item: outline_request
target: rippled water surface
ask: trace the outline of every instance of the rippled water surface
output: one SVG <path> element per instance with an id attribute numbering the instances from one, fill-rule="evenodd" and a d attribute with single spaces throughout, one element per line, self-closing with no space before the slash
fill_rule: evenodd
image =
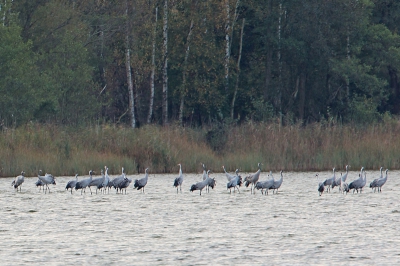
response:
<path id="1" fill-rule="evenodd" d="M 57 186 L 51 186 L 51 193 L 43 194 L 33 185 L 38 178 L 25 178 L 21 193 L 15 192 L 11 185 L 13 178 L 0 178 L 0 245 L 1 265 L 63 265 L 68 264 L 83 265 L 147 265 L 162 264 L 167 265 L 186 264 L 266 264 L 301 265 L 320 264 L 395 265 L 400 263 L 400 209 L 399 198 L 400 192 L 399 171 L 390 172 L 382 193 L 373 193 L 367 187 L 362 194 L 340 194 L 336 188 L 333 193 L 318 196 L 316 173 L 285 173 L 283 184 L 278 194 L 261 195 L 259 191 L 253 196 L 248 188 L 242 187 L 240 193 L 230 194 L 226 189 L 226 177 L 222 174 L 213 174 L 217 181 L 217 187 L 209 193 L 189 192 L 190 185 L 202 178 L 200 174 L 184 174 L 183 192 L 178 194 L 172 186 L 175 175 L 150 175 L 145 195 L 129 187 L 126 195 L 116 194 L 114 189 L 108 194 L 90 194 L 88 189 L 84 195 L 74 191 L 72 195 L 64 190 L 66 183 L 75 177 L 57 177 Z M 349 172 L 348 182 L 357 178 L 359 172 Z M 368 171 L 367 184 L 379 173 Z M 320 176 L 320 181 L 332 175 L 324 171 Z M 262 172 L 260 180 L 267 179 L 267 174 Z M 275 178 L 280 178 L 277 172 Z"/>

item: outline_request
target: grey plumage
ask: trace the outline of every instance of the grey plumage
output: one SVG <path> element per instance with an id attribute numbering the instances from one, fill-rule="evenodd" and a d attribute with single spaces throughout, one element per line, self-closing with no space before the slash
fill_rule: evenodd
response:
<path id="1" fill-rule="evenodd" d="M 102 186 L 102 187 L 104 191 L 104 194 L 107 188 L 108 192 L 109 194 L 109 190 L 111 186 L 110 185 L 110 178 L 108 174 L 108 169 L 105 165 L 105 178 L 101 186 Z"/>
<path id="2" fill-rule="evenodd" d="M 268 190 L 272 188 L 274 183 L 274 179 L 272 177 L 271 179 L 264 181 L 258 181 L 255 186 L 256 189 L 258 190 L 262 189 L 261 190 L 262 195 L 265 188 L 265 194 L 266 196 L 268 194 Z"/>
<path id="3" fill-rule="evenodd" d="M 42 174 L 42 170 L 39 170 L 38 178 L 45 184 L 46 188 L 45 189 L 45 193 L 47 189 L 48 189 L 50 193 L 50 188 L 47 186 L 50 184 L 56 185 L 55 179 L 53 175 L 47 173 L 43 176 L 40 175 L 41 172 Z"/>
<path id="4" fill-rule="evenodd" d="M 11 185 L 18 191 L 18 186 L 21 192 L 21 186 L 24 181 L 24 176 L 25 172 L 23 171 L 21 171 L 21 174 L 16 177 L 14 181 L 13 181 Z"/>
<path id="5" fill-rule="evenodd" d="M 206 180 L 208 175 L 207 176 L 207 171 L 206 167 L 202 162 L 201 166 L 202 164 L 203 172 L 203 180 Z"/>
<path id="6" fill-rule="evenodd" d="M 176 178 L 175 178 L 174 182 L 173 187 L 176 187 L 177 191 L 178 194 L 178 185 L 179 187 L 181 192 L 182 192 L 182 188 L 181 188 L 183 181 L 183 177 L 182 168 L 181 164 L 178 164 L 180 168 L 179 171 L 179 176 Z"/>
<path id="7" fill-rule="evenodd" d="M 124 188 L 125 190 L 125 195 L 126 193 L 126 188 L 129 187 L 130 183 L 131 185 L 132 179 L 125 176 L 124 180 L 121 183 L 120 181 L 119 187 L 118 187 L 121 193 L 123 193 Z"/>
<path id="8" fill-rule="evenodd" d="M 327 192 L 329 192 L 336 179 L 335 172 L 335 168 L 333 168 L 333 176 L 331 178 L 327 178 L 323 183 L 324 187 L 327 186 Z"/>
<path id="9" fill-rule="evenodd" d="M 145 177 L 141 179 L 136 179 L 134 183 L 134 188 L 138 189 L 136 190 L 140 190 L 142 189 L 143 194 L 144 192 L 144 188 L 147 184 L 148 180 L 148 168 L 146 168 L 145 171 Z"/>
<path id="10" fill-rule="evenodd" d="M 254 191 L 254 188 L 259 179 L 261 171 L 261 163 L 258 163 L 258 170 L 257 172 L 246 177 L 245 178 L 245 185 L 247 188 L 250 184 L 251 186 L 251 193 L 255 192 Z"/>
<path id="11" fill-rule="evenodd" d="M 78 174 L 75 174 L 75 178 L 74 180 L 70 180 L 67 184 L 65 189 L 68 191 L 68 189 L 71 189 L 71 195 L 74 187 L 75 189 L 76 184 L 78 181 Z"/>
<path id="12" fill-rule="evenodd" d="M 122 167 L 122 174 L 119 176 L 115 178 L 111 181 L 110 180 L 111 186 L 112 186 L 116 189 L 118 194 L 118 190 L 121 182 L 123 182 L 125 177 L 124 167 Z"/>
<path id="13" fill-rule="evenodd" d="M 280 171 L 280 176 L 281 176 L 279 180 L 275 180 L 273 184 L 272 189 L 274 190 L 274 194 L 276 189 L 276 193 L 278 193 L 278 190 L 281 186 L 283 182 L 283 170 Z"/>
<path id="14" fill-rule="evenodd" d="M 387 172 L 388 174 L 388 169 L 386 169 L 385 172 L 385 177 L 379 178 L 379 179 L 375 181 L 375 180 L 372 182 L 370 186 L 375 189 L 377 188 L 379 193 L 380 191 L 381 193 L 382 187 L 386 182 L 388 177 Z"/>
<path id="15" fill-rule="evenodd" d="M 240 170 L 236 169 L 235 174 L 236 172 L 236 175 L 232 175 L 227 172 L 224 165 L 223 167 L 222 165 L 222 167 L 224 171 L 228 181 L 230 181 L 235 178 L 236 178 L 238 171 Z"/>
<path id="16" fill-rule="evenodd" d="M 319 182 L 318 184 L 318 188 L 319 196 L 321 196 L 325 190 L 325 187 L 324 182 Z M 317 179 L 318 181 L 318 178 L 319 174 L 316 174 L 315 176 Z"/>
<path id="17" fill-rule="evenodd" d="M 335 186 L 338 186 L 340 191 L 341 187 L 342 180 L 344 182 L 345 182 L 348 176 L 348 171 L 349 165 L 346 165 L 345 170 L 346 168 L 346 173 L 337 178 L 332 184 L 331 186 L 332 190 Z"/>
<path id="18" fill-rule="evenodd" d="M 239 187 L 242 185 L 242 180 L 241 176 L 237 175 L 227 183 L 227 189 L 229 189 L 231 194 L 231 188 L 234 188 L 234 193 L 235 191 L 236 187 L 239 193 L 240 193 Z"/>
<path id="19" fill-rule="evenodd" d="M 45 185 L 40 179 L 39 179 L 35 182 L 35 186 L 38 187 L 39 187 L 39 193 L 43 187 L 43 190 Z"/>
<path id="20" fill-rule="evenodd" d="M 197 182 L 197 183 L 192 185 L 190 189 L 191 193 L 192 192 L 196 190 L 199 190 L 200 192 L 200 196 L 202 191 L 208 184 L 209 182 L 208 178 L 209 179 L 208 173 L 211 171 L 209 169 L 206 174 L 207 174 L 206 180 L 205 178 L 203 181 Z"/>
<path id="21" fill-rule="evenodd" d="M 324 182 L 320 182 L 318 186 L 318 187 L 319 196 L 321 196 L 323 193 L 325 189 L 324 186 Z"/>
<path id="22" fill-rule="evenodd" d="M 349 190 L 353 189 L 353 194 L 355 191 L 359 192 L 359 188 L 360 189 L 362 188 L 363 180 L 364 182 L 363 175 L 364 167 L 362 167 L 359 176 L 359 178 L 349 183 Z M 344 180 L 342 177 L 342 182 L 344 182 Z"/>
<path id="23" fill-rule="evenodd" d="M 104 181 L 105 177 L 103 170 L 101 170 L 101 177 L 96 178 L 91 181 L 88 186 L 91 187 L 93 186 L 96 187 L 96 193 L 97 195 L 97 190 L 101 188 Z"/>
<path id="24" fill-rule="evenodd" d="M 216 185 L 216 181 L 215 178 L 210 178 L 210 177 L 207 179 L 208 181 L 206 189 L 208 193 L 209 191 L 210 186 L 213 190 Z"/>
<path id="25" fill-rule="evenodd" d="M 383 167 L 380 167 L 380 176 L 372 181 L 370 184 L 370 188 L 374 190 L 374 193 L 376 189 L 376 185 L 379 179 L 383 178 L 383 174 L 382 173 Z M 379 193 L 379 188 L 378 191 Z"/>
<path id="26" fill-rule="evenodd" d="M 91 169 L 89 172 L 89 178 L 85 179 L 82 180 L 77 182 L 75 186 L 75 190 L 81 189 L 81 194 L 82 196 L 82 191 L 84 191 L 84 193 L 86 189 L 88 186 L 92 195 L 91 189 L 89 185 L 91 183 L 92 179 L 93 172 Z"/>

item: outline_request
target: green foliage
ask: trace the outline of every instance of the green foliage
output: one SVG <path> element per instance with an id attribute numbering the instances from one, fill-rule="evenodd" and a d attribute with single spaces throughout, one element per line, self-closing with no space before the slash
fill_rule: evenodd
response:
<path id="1" fill-rule="evenodd" d="M 234 0 L 220 2 L 179 0 L 168 4 L 168 63 L 169 114 L 172 123 L 177 119 L 182 95 L 184 95 L 184 125 L 195 126 L 211 125 L 230 117 L 230 113 L 236 78 L 239 73 L 237 66 L 239 51 L 241 21 L 245 18 L 243 45 L 238 88 L 234 110 L 239 123 L 252 120 L 259 122 L 274 121 L 278 118 L 290 125 L 340 119 L 345 122 L 361 123 L 377 121 L 386 111 L 393 115 L 400 114 L 400 39 L 398 34 L 400 22 L 400 4 L 393 0 L 388 1 L 378 0 L 265 1 L 241 0 L 237 8 Z M 86 125 L 94 122 L 128 123 L 129 98 L 127 91 L 125 57 L 127 33 L 130 41 L 132 72 L 138 125 L 144 125 L 149 110 L 153 31 L 156 30 L 155 49 L 156 72 L 153 122 L 161 122 L 162 107 L 162 29 L 164 8 L 161 2 L 139 0 L 134 3 L 121 1 L 98 1 L 22 0 L 10 2 L 12 7 L 3 14 L 5 18 L 0 29 L 0 91 L 3 97 L 0 101 L 0 117 L 4 124 L 21 124 L 30 120 L 79 125 Z M 225 54 L 227 33 L 230 41 L 229 86 L 225 89 Z M 190 43 L 186 42 L 192 20 L 194 25 Z M 186 65 L 183 60 L 189 47 L 189 56 Z M 187 73 L 185 89 L 183 87 L 183 73 Z M 219 136 L 217 132 L 213 132 L 210 142 Z M 226 12 L 226 4 L 230 4 L 229 17 Z M 158 21 L 154 16 L 158 6 Z"/>
<path id="2" fill-rule="evenodd" d="M 32 115 L 42 100 L 35 92 L 36 86 L 40 85 L 40 76 L 35 65 L 37 58 L 31 49 L 31 42 L 25 43 L 21 37 L 21 28 L 15 25 L 5 26 L 0 26 L 0 93 L 3 97 L 0 97 L 0 118 L 3 124 L 10 125 L 15 123 L 19 124 L 33 118 Z"/>

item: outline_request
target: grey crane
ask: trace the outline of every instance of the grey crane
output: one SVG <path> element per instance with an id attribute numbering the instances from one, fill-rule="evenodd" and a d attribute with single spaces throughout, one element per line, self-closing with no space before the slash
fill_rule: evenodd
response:
<path id="1" fill-rule="evenodd" d="M 105 192 L 105 189 L 103 185 L 103 184 L 105 181 L 105 175 L 103 170 L 101 168 L 101 178 L 104 180 L 100 183 L 99 181 L 97 185 L 96 183 L 96 193 L 97 195 L 97 190 L 100 190 L 100 192 L 103 192 L 103 187 Z M 104 168 L 106 172 L 109 169 L 106 166 Z M 95 180 L 92 180 L 92 184 L 93 182 Z"/>
<path id="2" fill-rule="evenodd" d="M 123 195 L 123 191 L 125 188 L 125 195 L 126 193 L 126 188 L 129 187 L 130 183 L 131 185 L 132 179 L 125 176 L 124 180 L 121 183 L 120 181 L 119 188 L 120 191 Z"/>
<path id="3" fill-rule="evenodd" d="M 123 181 L 125 177 L 124 167 L 122 167 L 122 174 L 119 176 L 118 176 L 111 181 L 112 187 L 113 185 L 116 190 L 117 188 L 117 192 L 118 194 L 118 189 L 121 182 L 123 182 Z"/>
<path id="4" fill-rule="evenodd" d="M 45 194 L 47 189 L 48 189 L 50 193 L 50 188 L 47 186 L 50 184 L 56 185 L 55 179 L 53 175 L 47 173 L 43 176 L 40 175 L 41 172 L 42 174 L 42 170 L 39 170 L 38 178 L 44 183 L 46 187 L 45 190 Z"/>
<path id="5" fill-rule="evenodd" d="M 257 172 L 246 177 L 245 178 L 245 186 L 248 187 L 251 183 L 251 193 L 255 192 L 254 191 L 254 188 L 259 179 L 261 171 L 261 163 L 258 163 L 258 170 Z"/>
<path id="6" fill-rule="evenodd" d="M 234 188 L 234 193 L 235 191 L 236 187 L 239 193 L 240 193 L 239 187 L 242 185 L 242 180 L 241 176 L 237 175 L 227 183 L 227 189 L 229 189 L 231 194 L 231 188 Z"/>
<path id="7" fill-rule="evenodd" d="M 35 186 L 38 187 L 39 187 L 39 193 L 43 187 L 43 191 L 44 189 L 45 184 L 39 179 L 35 182 Z"/>
<path id="8" fill-rule="evenodd" d="M 346 165 L 345 170 L 346 168 L 346 173 L 337 178 L 336 179 L 332 184 L 331 186 L 332 190 L 335 186 L 338 186 L 339 187 L 339 191 L 340 191 L 342 186 L 341 187 L 342 181 L 345 182 L 348 176 L 348 169 L 350 166 L 351 165 Z"/>
<path id="9" fill-rule="evenodd" d="M 366 173 L 364 170 L 364 177 L 362 182 L 361 183 L 360 188 L 360 192 L 362 192 L 362 190 L 365 186 L 367 182 L 366 179 Z"/>
<path id="10" fill-rule="evenodd" d="M 324 183 L 324 187 L 327 186 L 327 192 L 329 192 L 331 188 L 333 183 L 334 183 L 336 179 L 335 172 L 335 168 L 333 168 L 333 176 L 331 178 L 327 178 L 323 183 Z"/>
<path id="11" fill-rule="evenodd" d="M 148 168 L 146 168 L 145 171 L 145 177 L 140 179 L 136 179 L 134 182 L 134 188 L 138 189 L 136 190 L 140 190 L 142 189 L 143 194 L 144 192 L 144 188 L 147 184 L 148 180 Z"/>
<path id="12" fill-rule="evenodd" d="M 385 172 L 385 177 L 378 179 L 374 184 L 374 188 L 377 188 L 379 193 L 380 191 L 381 193 L 381 190 L 382 186 L 386 183 L 388 176 L 388 169 L 386 169 Z"/>
<path id="13" fill-rule="evenodd" d="M 349 184 L 347 184 L 347 183 L 343 181 L 343 175 L 341 174 L 340 186 L 340 190 L 343 194 L 346 193 L 346 194 L 350 191 Z"/>
<path id="14" fill-rule="evenodd" d="M 65 189 L 68 191 L 68 189 L 71 189 L 71 195 L 74 187 L 75 189 L 76 184 L 78 181 L 78 174 L 75 174 L 75 180 L 70 180 L 67 184 Z"/>
<path id="15" fill-rule="evenodd" d="M 105 178 L 101 186 L 102 186 L 102 187 L 104 191 L 104 194 L 107 188 L 108 192 L 109 194 L 110 184 L 109 186 L 110 182 L 110 178 L 108 174 L 108 169 L 105 165 L 106 172 L 105 170 Z"/>
<path id="16" fill-rule="evenodd" d="M 201 166 L 202 164 L 203 172 L 203 180 L 206 180 L 208 176 L 207 174 L 207 170 L 204 164 L 202 162 Z"/>
<path id="17" fill-rule="evenodd" d="M 358 191 L 361 187 L 363 182 L 364 181 L 363 176 L 364 167 L 362 167 L 359 175 L 359 178 L 349 183 L 349 190 L 353 189 L 353 195 L 355 191 L 360 192 Z M 342 180 L 343 181 L 344 181 L 343 177 Z"/>
<path id="18" fill-rule="evenodd" d="M 261 189 L 261 193 L 264 194 L 264 188 L 265 190 L 265 195 L 269 194 L 268 193 L 268 190 L 272 188 L 274 184 L 274 181 L 273 176 L 271 179 L 263 181 L 258 181 L 255 186 L 258 190 Z"/>
<path id="19" fill-rule="evenodd" d="M 230 181 L 238 176 L 239 169 L 236 169 L 235 174 L 236 175 L 232 175 L 227 172 L 224 165 L 223 167 L 222 165 L 222 167 L 224 171 L 228 181 Z"/>
<path id="20" fill-rule="evenodd" d="M 319 182 L 318 187 L 319 196 L 321 196 L 323 193 L 325 189 L 325 185 L 323 184 L 326 182 Z M 317 179 L 318 181 L 318 178 L 319 174 L 316 174 L 315 176 Z"/>
<path id="21" fill-rule="evenodd" d="M 13 181 L 11 185 L 15 187 L 14 188 L 18 191 L 18 186 L 19 188 L 21 193 L 21 186 L 24 181 L 24 177 L 25 173 L 24 171 L 21 171 L 21 174 L 16 177 L 14 181 Z"/>
<path id="22" fill-rule="evenodd" d="M 351 165 L 346 165 L 345 170 L 346 168 L 346 172 L 347 173 L 343 174 L 342 178 L 343 182 L 346 182 L 348 175 L 348 169 L 350 166 Z"/>
<path id="23" fill-rule="evenodd" d="M 281 176 L 279 180 L 275 180 L 273 184 L 272 189 L 274 190 L 273 193 L 275 193 L 275 189 L 277 194 L 278 192 L 278 190 L 281 186 L 283 182 L 283 170 L 280 171 L 280 176 Z"/>
<path id="24" fill-rule="evenodd" d="M 209 181 L 208 182 L 206 186 L 206 191 L 209 192 L 209 191 L 210 186 L 213 190 L 216 185 L 216 181 L 215 178 L 210 178 L 209 175 L 210 170 L 208 170 L 207 173 L 207 179 L 205 179 Z"/>
<path id="25" fill-rule="evenodd" d="M 96 193 L 97 195 L 97 190 L 102 187 L 103 181 L 104 183 L 105 176 L 103 170 L 101 170 L 101 177 L 96 178 L 91 181 L 88 186 L 89 186 L 89 188 L 93 186 L 97 187 L 96 188 Z M 106 167 L 106 171 L 108 170 Z"/>
<path id="26" fill-rule="evenodd" d="M 383 178 L 383 172 L 382 174 L 383 167 L 380 167 L 380 176 L 372 181 L 370 184 L 370 188 L 375 190 L 374 191 L 375 193 L 376 187 L 375 185 L 379 179 Z"/>
<path id="27" fill-rule="evenodd" d="M 93 179 L 92 178 L 93 172 L 91 169 L 89 172 L 89 178 L 85 179 L 82 180 L 77 182 L 75 186 L 75 190 L 81 189 L 81 196 L 84 189 L 84 193 L 88 186 L 92 195 L 92 192 L 90 186 L 89 186 Z"/>
<path id="28" fill-rule="evenodd" d="M 182 168 L 181 164 L 178 164 L 179 168 L 179 176 L 176 178 L 175 178 L 174 182 L 173 187 L 176 187 L 177 191 L 178 194 L 178 187 L 179 187 L 182 194 L 182 190 L 181 186 L 183 182 L 183 177 Z"/>
<path id="29" fill-rule="evenodd" d="M 192 192 L 196 190 L 199 190 L 200 192 L 200 196 L 203 188 L 204 190 L 204 186 L 205 188 L 207 184 L 208 186 L 209 181 L 208 178 L 209 180 L 208 174 L 210 170 L 208 170 L 206 174 L 207 174 L 207 176 L 205 180 L 198 182 L 197 183 L 192 185 L 190 189 L 191 193 Z"/>

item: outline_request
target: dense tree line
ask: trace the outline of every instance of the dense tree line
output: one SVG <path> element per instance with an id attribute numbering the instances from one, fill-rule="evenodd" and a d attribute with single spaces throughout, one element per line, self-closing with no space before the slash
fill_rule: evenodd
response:
<path id="1" fill-rule="evenodd" d="M 393 0 L 226 0 L 220 1 L 186 0 L 0 0 L 0 118 L 3 125 L 16 125 L 30 121 L 77 125 L 98 122 L 122 123 L 135 127 L 148 123 L 165 124 L 177 123 L 186 126 L 195 126 L 224 121 L 234 122 L 275 120 L 284 123 L 304 123 L 332 119 L 348 122 L 367 123 L 380 120 L 385 115 L 398 115 L 400 111 L 400 88 L 399 84 L 400 56 L 400 39 L 397 32 L 400 21 L 400 2 Z"/>

